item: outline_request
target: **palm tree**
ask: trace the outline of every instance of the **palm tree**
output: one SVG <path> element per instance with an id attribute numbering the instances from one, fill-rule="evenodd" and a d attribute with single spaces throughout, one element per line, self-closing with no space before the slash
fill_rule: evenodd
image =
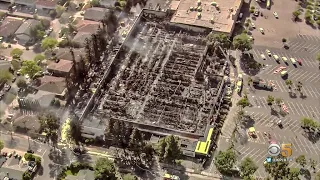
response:
<path id="1" fill-rule="evenodd" d="M 87 38 L 86 39 L 85 43 L 86 57 L 87 59 L 90 64 L 93 62 L 93 55 L 92 52 L 93 54 L 91 47 L 91 40 Z"/>
<path id="2" fill-rule="evenodd" d="M 267 103 L 272 109 L 272 106 L 275 100 L 273 96 L 269 95 L 268 95 L 267 99 Z"/>
<path id="3" fill-rule="evenodd" d="M 100 55 L 98 43 L 98 38 L 96 34 L 92 34 L 91 37 L 91 41 L 93 46 L 94 56 L 95 62 L 100 59 Z"/>
<path id="4" fill-rule="evenodd" d="M 288 80 L 285 81 L 285 82 L 289 89 L 291 89 L 291 87 L 293 84 L 293 82 L 292 81 L 288 79 Z"/>
<path id="5" fill-rule="evenodd" d="M 282 100 L 281 98 L 276 98 L 275 101 L 278 106 L 281 106 Z"/>

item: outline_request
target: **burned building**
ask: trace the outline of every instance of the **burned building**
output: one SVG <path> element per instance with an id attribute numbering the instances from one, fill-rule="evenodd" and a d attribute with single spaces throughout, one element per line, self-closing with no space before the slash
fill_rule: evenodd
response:
<path id="1" fill-rule="evenodd" d="M 124 42 L 115 56 L 110 63 L 93 97 L 91 98 L 88 107 L 92 112 L 88 117 L 83 116 L 80 120 L 85 120 L 83 127 L 83 135 L 86 137 L 94 137 L 103 134 L 105 126 L 100 126 L 111 120 L 118 120 L 127 122 L 143 131 L 149 132 L 153 134 L 162 135 L 172 134 L 187 138 L 198 139 L 204 136 L 208 131 L 208 127 L 213 124 L 218 113 L 220 100 L 223 95 L 224 89 L 224 68 L 226 64 L 224 59 L 216 59 L 207 56 L 206 33 L 201 34 L 187 31 L 181 28 L 178 28 L 171 24 L 166 12 L 154 11 L 145 9 L 140 14 Z M 90 112 L 86 108 L 84 112 Z M 95 124 L 94 127 L 89 124 Z"/>

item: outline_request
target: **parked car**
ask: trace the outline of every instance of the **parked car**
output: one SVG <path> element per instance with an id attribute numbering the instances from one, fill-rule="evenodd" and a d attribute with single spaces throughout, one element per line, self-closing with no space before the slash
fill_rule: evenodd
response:
<path id="1" fill-rule="evenodd" d="M 259 29 L 262 34 L 266 34 L 265 33 L 263 28 L 259 28 Z"/>
<path id="2" fill-rule="evenodd" d="M 274 54 L 273 57 L 276 61 L 279 61 L 279 56 Z"/>
<path id="3" fill-rule="evenodd" d="M 271 56 L 272 55 L 270 50 L 266 49 L 266 52 L 268 56 Z"/>
<path id="4" fill-rule="evenodd" d="M 15 76 L 12 80 L 12 84 L 13 83 L 16 81 L 16 77 Z"/>
<path id="5" fill-rule="evenodd" d="M 8 153 L 7 156 L 9 158 L 11 158 L 13 154 L 12 153 Z"/>
<path id="6" fill-rule="evenodd" d="M 5 84 L 4 89 L 7 93 L 11 88 L 12 87 L 8 84 Z"/>
<path id="7" fill-rule="evenodd" d="M 264 60 L 266 60 L 266 58 L 264 54 L 261 54 L 261 58 Z"/>
<path id="8" fill-rule="evenodd" d="M 34 154 L 34 151 L 30 149 L 26 151 L 28 152 L 26 153 Z"/>
<path id="9" fill-rule="evenodd" d="M 240 13 L 239 15 L 239 19 L 242 19 L 243 15 L 243 13 Z"/>
<path id="10" fill-rule="evenodd" d="M 277 12 L 273 12 L 274 17 L 277 19 L 279 18 Z"/>
<path id="11" fill-rule="evenodd" d="M 291 61 L 293 65 L 296 65 L 296 60 L 294 58 L 290 58 Z"/>
<path id="12" fill-rule="evenodd" d="M 282 57 L 282 59 L 286 64 L 288 61 L 289 60 L 285 57 Z"/>
<path id="13" fill-rule="evenodd" d="M 259 10 L 256 10 L 254 13 L 255 16 L 259 16 L 260 12 Z"/>
<path id="14" fill-rule="evenodd" d="M 255 29 L 256 27 L 254 23 L 252 21 L 251 23 L 251 27 Z"/>

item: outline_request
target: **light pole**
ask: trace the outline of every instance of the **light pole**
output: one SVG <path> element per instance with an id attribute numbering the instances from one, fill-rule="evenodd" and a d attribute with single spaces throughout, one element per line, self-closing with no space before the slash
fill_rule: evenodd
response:
<path id="1" fill-rule="evenodd" d="M 11 140 L 13 140 L 13 121 L 10 122 L 11 126 L 11 132 L 10 130 L 11 134 Z"/>

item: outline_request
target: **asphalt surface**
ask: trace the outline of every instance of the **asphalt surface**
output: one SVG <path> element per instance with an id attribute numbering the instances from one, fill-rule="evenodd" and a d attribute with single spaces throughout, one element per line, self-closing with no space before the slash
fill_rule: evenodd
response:
<path id="1" fill-rule="evenodd" d="M 269 139 L 264 134 L 264 132 L 270 133 L 271 139 L 276 141 L 278 144 L 287 143 L 291 143 L 293 152 L 291 157 L 293 160 L 288 166 L 299 168 L 301 166 L 294 162 L 295 158 L 300 155 L 305 155 L 308 161 L 311 158 L 317 161 L 316 171 L 320 172 L 320 140 L 310 141 L 301 127 L 301 119 L 305 117 L 312 118 L 320 123 L 320 90 L 320 71 L 318 67 L 319 63 L 315 58 L 315 52 L 320 52 L 320 38 L 315 36 L 299 35 L 288 42 L 290 49 L 286 50 L 283 48 L 274 48 L 259 46 L 255 46 L 252 51 L 253 56 L 257 61 L 266 65 L 265 67 L 257 76 L 267 82 L 271 82 L 275 85 L 274 91 L 258 90 L 248 86 L 247 79 L 248 75 L 244 75 L 244 85 L 243 89 L 248 93 L 248 97 L 252 107 L 245 108 L 245 114 L 252 118 L 244 129 L 237 129 L 236 138 L 235 149 L 237 153 L 239 162 L 244 158 L 248 156 L 252 158 L 259 168 L 255 175 L 262 178 L 268 176 L 263 167 L 263 163 L 268 155 L 267 151 L 269 144 Z M 288 74 L 288 79 L 292 80 L 295 87 L 298 81 L 302 82 L 302 87 L 303 97 L 296 90 L 296 97 L 289 96 L 289 91 L 284 79 L 281 78 L 280 73 L 274 73 L 274 71 L 281 66 L 286 67 Z M 227 127 L 234 127 L 234 123 L 230 117 L 225 123 L 220 140 L 218 144 L 219 149 L 225 149 L 230 146 L 231 136 L 234 128 Z M 288 109 L 288 114 L 284 116 L 280 116 L 280 108 L 274 104 L 275 111 L 271 111 L 270 106 L 267 105 L 267 98 L 269 94 L 275 98 L 281 98 Z M 268 57 L 266 53 L 266 49 L 270 50 L 272 54 L 277 54 L 280 58 L 287 57 L 288 63 L 286 65 L 282 59 L 279 65 L 272 57 Z M 248 128 L 253 126 L 256 130 L 257 138 L 252 138 L 248 137 L 247 132 Z M 302 66 L 299 65 L 295 66 L 290 62 L 290 58 L 294 58 L 302 61 Z M 229 113 L 231 118 L 235 116 L 237 110 L 231 110 Z M 284 128 L 280 129 L 276 124 L 281 119 Z M 313 175 L 313 171 L 308 164 L 307 168 Z M 266 55 L 266 60 L 262 60 L 261 54 Z"/>

